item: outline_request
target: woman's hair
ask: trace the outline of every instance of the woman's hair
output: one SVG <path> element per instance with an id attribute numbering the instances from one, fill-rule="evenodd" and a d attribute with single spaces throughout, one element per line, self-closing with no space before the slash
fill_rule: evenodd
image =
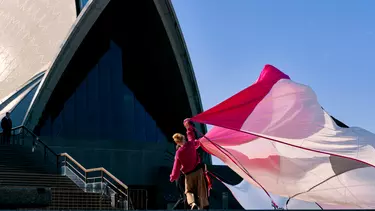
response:
<path id="1" fill-rule="evenodd" d="M 175 133 L 172 137 L 173 139 L 176 143 L 180 143 L 185 141 L 185 136 L 179 133 Z"/>

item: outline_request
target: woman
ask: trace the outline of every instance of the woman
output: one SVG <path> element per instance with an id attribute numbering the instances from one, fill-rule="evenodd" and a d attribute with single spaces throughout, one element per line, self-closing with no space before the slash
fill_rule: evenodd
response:
<path id="1" fill-rule="evenodd" d="M 176 182 L 176 186 L 178 191 L 180 195 L 180 197 L 173 207 L 172 209 L 174 210 L 179 209 L 187 209 L 187 204 L 186 197 L 184 191 L 185 193 L 185 177 L 183 173 L 181 175 L 181 172 L 179 178 L 174 182 Z M 178 145 L 176 145 L 176 151 L 178 150 L 180 146 Z"/>
<path id="2" fill-rule="evenodd" d="M 175 181 L 180 175 L 180 169 L 185 176 L 185 191 L 187 202 L 191 207 L 191 209 L 198 209 L 198 207 L 195 200 L 194 193 L 196 193 L 198 197 L 199 201 L 199 208 L 202 209 L 209 206 L 204 170 L 204 166 L 201 162 L 200 158 L 196 150 L 199 146 L 199 141 L 196 140 L 193 128 L 191 124 L 188 119 L 184 121 L 184 125 L 187 130 L 188 142 L 184 135 L 177 133 L 172 136 L 176 144 L 180 146 L 180 147 L 176 152 L 173 169 L 170 178 L 171 182 Z"/>

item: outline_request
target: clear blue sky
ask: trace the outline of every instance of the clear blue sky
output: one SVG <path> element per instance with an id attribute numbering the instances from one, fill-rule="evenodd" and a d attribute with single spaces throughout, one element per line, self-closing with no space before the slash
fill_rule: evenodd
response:
<path id="1" fill-rule="evenodd" d="M 236 93 L 254 82 L 265 64 L 272 64 L 286 73 L 295 81 L 311 86 L 317 94 L 320 103 L 329 113 L 350 126 L 360 126 L 375 133 L 375 82 L 374 78 L 375 70 L 373 63 L 375 59 L 375 0 L 332 0 L 328 1 L 296 0 L 273 1 L 267 0 L 172 0 L 181 27 L 185 38 L 198 82 L 204 109 L 208 109 Z"/>

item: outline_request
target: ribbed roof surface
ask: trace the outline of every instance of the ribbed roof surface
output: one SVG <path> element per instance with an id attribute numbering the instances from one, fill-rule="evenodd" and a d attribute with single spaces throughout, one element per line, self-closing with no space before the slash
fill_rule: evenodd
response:
<path id="1" fill-rule="evenodd" d="M 0 99 L 2 99 L 20 87 L 39 71 L 42 67 L 51 62 L 59 50 L 61 45 L 66 38 L 70 29 L 76 18 L 75 0 L 2 0 L 0 3 L 0 80 Z"/>

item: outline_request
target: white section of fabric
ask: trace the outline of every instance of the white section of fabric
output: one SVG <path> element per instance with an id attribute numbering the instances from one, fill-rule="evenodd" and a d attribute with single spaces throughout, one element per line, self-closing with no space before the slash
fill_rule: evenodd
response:
<path id="1" fill-rule="evenodd" d="M 285 79 L 283 79 L 276 83 L 268 94 L 256 107 L 243 124 L 241 130 L 247 132 L 276 140 L 296 146 L 337 155 L 353 158 L 375 165 L 375 134 L 358 127 L 342 128 L 336 125 L 334 121 L 321 107 L 318 102 L 315 94 L 312 89 L 307 86 Z M 265 127 L 260 128 L 255 124 L 261 124 Z"/>
<path id="2" fill-rule="evenodd" d="M 242 182 L 236 185 L 230 185 L 226 183 L 222 182 L 231 192 L 236 199 L 245 210 L 256 209 L 273 209 L 268 197 L 262 190 L 253 186 L 249 183 L 247 181 L 243 180 Z"/>

